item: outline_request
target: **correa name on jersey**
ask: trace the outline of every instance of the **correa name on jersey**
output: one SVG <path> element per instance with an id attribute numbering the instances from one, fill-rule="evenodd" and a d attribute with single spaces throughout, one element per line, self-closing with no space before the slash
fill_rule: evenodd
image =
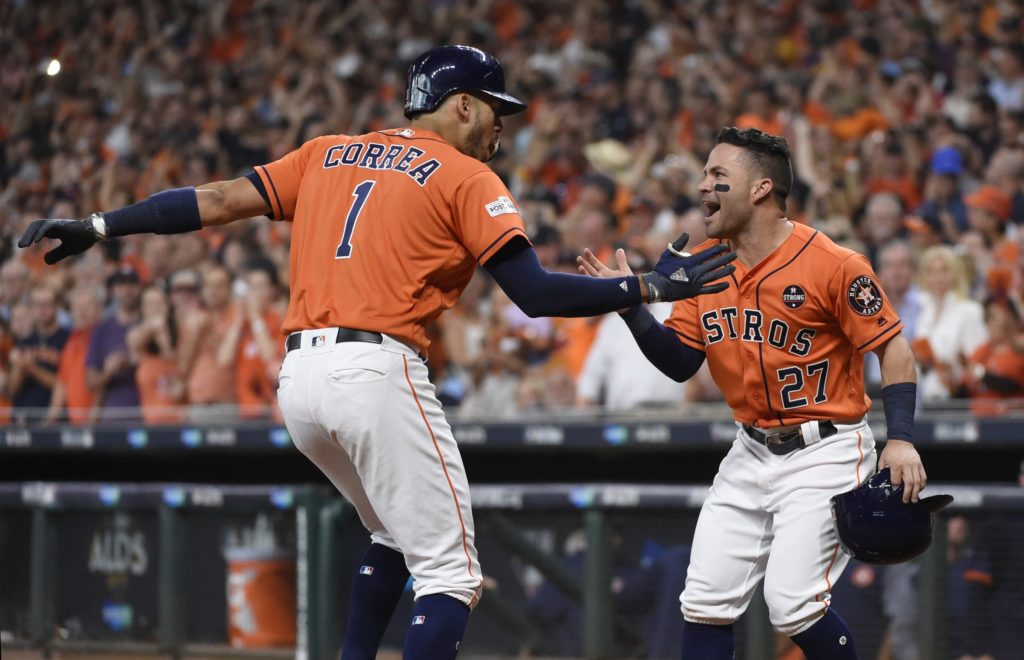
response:
<path id="1" fill-rule="evenodd" d="M 434 158 L 422 159 L 427 153 L 423 150 L 410 145 L 353 142 L 331 146 L 327 149 L 323 165 L 324 170 L 342 166 L 349 166 L 372 170 L 391 170 L 407 174 L 421 187 L 425 185 L 430 177 L 441 167 L 441 162 Z"/>

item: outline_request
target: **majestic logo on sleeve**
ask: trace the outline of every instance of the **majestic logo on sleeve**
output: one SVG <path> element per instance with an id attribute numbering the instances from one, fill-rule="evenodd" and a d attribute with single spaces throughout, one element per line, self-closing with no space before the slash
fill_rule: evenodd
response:
<path id="1" fill-rule="evenodd" d="M 803 306 L 806 300 L 806 296 L 804 291 L 799 285 L 789 285 L 785 287 L 782 295 L 782 299 L 785 306 L 791 309 L 797 309 Z"/>
<path id="2" fill-rule="evenodd" d="M 500 196 L 497 200 L 485 204 L 485 209 L 491 217 L 496 217 L 503 214 L 517 214 L 518 210 L 514 203 L 509 197 L 504 196 Z"/>
<path id="3" fill-rule="evenodd" d="M 863 316 L 871 316 L 879 312 L 884 304 L 879 288 L 868 275 L 863 275 L 854 279 L 848 287 L 847 298 L 854 311 Z"/>

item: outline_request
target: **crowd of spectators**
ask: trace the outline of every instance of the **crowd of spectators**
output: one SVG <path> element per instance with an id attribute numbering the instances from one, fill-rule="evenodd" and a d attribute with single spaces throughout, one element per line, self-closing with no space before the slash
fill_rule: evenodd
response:
<path id="1" fill-rule="evenodd" d="M 583 246 L 603 257 L 624 246 L 637 267 L 651 261 L 684 227 L 697 242 L 704 226 L 696 186 L 716 132 L 724 126 L 756 127 L 788 138 L 797 177 L 788 215 L 869 256 L 902 317 L 921 366 L 923 403 L 970 397 L 978 413 L 1001 413 L 1024 394 L 1024 249 L 1024 21 L 1019 3 L 998 0 L 836 1 L 500 0 L 408 2 L 389 0 L 326 1 L 252 0 L 40 3 L 16 0 L 0 5 L 0 326 L 0 417 L 34 411 L 49 421 L 89 422 L 142 414 L 153 423 L 272 415 L 282 343 L 278 330 L 287 292 L 289 225 L 260 219 L 184 236 L 129 236 L 51 268 L 42 264 L 43 247 L 22 251 L 13 246 L 29 221 L 42 217 L 76 218 L 125 205 L 158 190 L 236 177 L 316 136 L 401 126 L 406 66 L 419 52 L 441 43 L 468 43 L 496 53 L 505 65 L 509 88 L 531 104 L 526 114 L 507 118 L 502 151 L 492 165 L 513 192 L 545 267 L 571 271 Z M 482 274 L 434 328 L 429 364 L 443 402 L 472 414 L 499 415 L 574 407 L 675 407 L 721 397 L 705 372 L 681 387 L 649 368 L 616 318 L 530 319 Z M 877 366 L 867 364 L 868 383 L 877 387 Z"/>

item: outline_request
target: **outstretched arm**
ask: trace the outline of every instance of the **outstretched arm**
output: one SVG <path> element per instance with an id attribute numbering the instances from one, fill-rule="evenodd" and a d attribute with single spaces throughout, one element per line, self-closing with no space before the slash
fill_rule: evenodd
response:
<path id="1" fill-rule="evenodd" d="M 46 263 L 53 264 L 68 256 L 80 254 L 99 241 L 119 236 L 142 233 L 175 234 L 198 230 L 205 226 L 222 225 L 241 219 L 269 213 L 271 209 L 264 196 L 248 178 L 241 177 L 229 181 L 213 182 L 194 188 L 180 188 L 159 192 L 142 201 L 123 208 L 104 213 L 98 212 L 83 220 L 45 219 L 33 221 L 18 242 L 18 247 L 24 248 L 45 238 L 58 239 L 62 243 L 44 256 Z"/>
<path id="2" fill-rule="evenodd" d="M 639 305 L 631 308 L 618 310 L 621 317 L 626 323 L 645 357 L 665 375 L 678 382 L 684 382 L 696 373 L 705 360 L 705 353 L 694 349 L 683 343 L 673 331 L 657 321 L 645 307 Z M 602 263 L 590 250 L 586 249 L 583 256 L 577 258 L 580 272 L 604 280 L 621 277 L 632 273 L 623 250 L 619 249 L 615 254 L 617 268 L 613 269 Z"/>
<path id="3" fill-rule="evenodd" d="M 552 273 L 542 267 L 533 248 L 522 238 L 512 238 L 484 266 L 513 302 L 530 316 L 554 316 L 569 317 L 598 315 L 646 302 L 673 301 L 723 290 L 729 285 L 722 280 L 736 268 L 728 263 L 736 258 L 724 244 L 693 255 L 680 252 L 688 237 L 684 233 L 662 256 L 654 270 L 637 276 L 629 272 L 605 279 L 593 279 L 565 273 Z"/>

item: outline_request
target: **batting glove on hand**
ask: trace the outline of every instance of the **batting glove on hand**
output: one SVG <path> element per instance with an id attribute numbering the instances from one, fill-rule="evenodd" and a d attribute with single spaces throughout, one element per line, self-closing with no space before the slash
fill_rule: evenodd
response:
<path id="1" fill-rule="evenodd" d="M 654 270 L 640 276 L 647 288 L 647 303 L 682 300 L 705 294 L 716 293 L 728 289 L 728 282 L 711 283 L 726 277 L 735 271 L 735 266 L 727 264 L 736 258 L 735 252 L 730 251 L 727 244 L 720 244 L 693 255 L 682 251 L 688 240 L 688 235 L 684 232 L 661 256 Z"/>
<path id="2" fill-rule="evenodd" d="M 24 248 L 39 242 L 44 238 L 59 239 L 61 244 L 44 255 L 44 262 L 52 265 L 69 256 L 80 254 L 105 237 L 99 227 L 105 228 L 101 213 L 82 220 L 52 219 L 42 219 L 33 221 L 18 241 L 18 248 Z"/>

